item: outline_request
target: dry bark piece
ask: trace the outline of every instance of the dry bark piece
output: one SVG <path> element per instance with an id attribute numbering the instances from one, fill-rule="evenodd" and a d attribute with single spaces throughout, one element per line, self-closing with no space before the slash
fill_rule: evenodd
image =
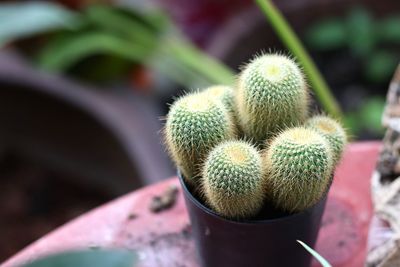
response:
<path id="1" fill-rule="evenodd" d="M 389 267 L 400 266 L 400 163 L 400 64 L 397 69 L 394 77 L 390 85 L 387 97 L 387 101 L 382 120 L 383 126 L 387 128 L 383 141 L 383 147 L 379 157 L 376 170 L 372 175 L 371 184 L 372 197 L 374 204 L 375 214 L 371 226 L 369 238 L 369 246 L 366 264 L 367 267 Z"/>
<path id="2" fill-rule="evenodd" d="M 174 185 L 175 186 L 170 186 L 162 195 L 153 197 L 149 208 L 152 212 L 156 213 L 170 208 L 175 204 L 177 196 L 178 191 L 178 187 Z"/>

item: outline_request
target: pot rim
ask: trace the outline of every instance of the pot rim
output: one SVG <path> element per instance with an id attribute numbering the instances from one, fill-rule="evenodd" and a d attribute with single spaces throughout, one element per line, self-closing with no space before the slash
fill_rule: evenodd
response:
<path id="1" fill-rule="evenodd" d="M 268 219 L 260 220 L 250 220 L 246 219 L 238 221 L 225 218 L 219 215 L 215 212 L 203 204 L 198 200 L 193 195 L 187 186 L 183 178 L 183 176 L 179 169 L 177 172 L 179 180 L 184 192 L 189 198 L 198 208 L 202 210 L 210 216 L 218 220 L 228 223 L 240 225 L 257 225 L 275 223 L 279 223 L 280 221 L 284 221 L 294 219 L 298 217 L 303 216 L 307 213 L 311 212 L 317 206 L 322 202 L 324 202 L 327 197 L 327 192 L 317 203 L 305 210 L 301 212 L 290 214 L 277 218 Z"/>

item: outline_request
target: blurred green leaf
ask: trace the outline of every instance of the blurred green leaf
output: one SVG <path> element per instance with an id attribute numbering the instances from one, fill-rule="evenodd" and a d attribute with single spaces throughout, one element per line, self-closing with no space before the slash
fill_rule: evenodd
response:
<path id="1" fill-rule="evenodd" d="M 368 130 L 366 131 L 375 135 L 381 135 L 385 132 L 381 124 L 381 119 L 385 103 L 384 97 L 378 96 L 374 96 L 367 99 L 363 103 L 357 110 L 349 112 L 345 114 L 344 126 L 349 130 L 351 134 L 358 135 L 362 134 L 362 131 Z"/>
<path id="2" fill-rule="evenodd" d="M 329 262 L 326 261 L 323 257 L 310 247 L 306 244 L 303 242 L 299 240 L 296 241 L 305 248 L 314 258 L 318 260 L 323 267 L 332 267 Z"/>
<path id="3" fill-rule="evenodd" d="M 391 43 L 395 43 L 400 44 L 400 15 L 392 17 L 390 17 L 383 20 L 378 24 L 379 30 L 377 33 L 379 34 L 380 41 Z"/>
<path id="4" fill-rule="evenodd" d="M 133 63 L 148 65 L 163 74 L 189 88 L 196 86 L 214 84 L 230 84 L 234 82 L 234 73 L 228 67 L 204 53 L 180 35 L 164 13 L 156 12 L 146 12 L 146 14 L 136 10 L 108 5 L 90 5 L 78 15 L 56 6 L 43 4 L 39 7 L 48 7 L 59 8 L 58 12 L 53 12 L 54 17 L 48 16 L 46 21 L 59 31 L 52 32 L 36 60 L 40 66 L 48 71 L 72 73 L 76 71 L 84 76 L 88 75 L 96 80 L 105 73 L 110 72 L 109 77 L 116 76 L 118 71 L 124 71 Z M 89 64 L 102 59 L 114 59 L 113 64 Z M 19 9 L 34 10 L 30 4 L 21 4 Z M 24 20 L 20 25 L 22 30 L 29 32 L 29 27 Z M 77 20 L 79 27 L 73 28 L 55 26 L 60 25 L 72 26 Z M 82 71 L 81 67 L 90 68 Z M 13 13 L 19 19 L 17 12 Z M 70 18 L 67 22 L 64 18 Z M 39 33 L 34 31 L 30 34 Z M 22 36 L 14 36 L 18 38 Z"/>
<path id="5" fill-rule="evenodd" d="M 68 74 L 75 76 L 81 79 L 92 81 L 96 83 L 103 83 L 109 84 L 109 82 L 113 82 L 127 79 L 127 77 L 131 77 L 134 64 L 130 61 L 123 57 L 114 55 L 106 54 L 101 54 L 83 59 L 76 64 L 68 70 Z"/>
<path id="6" fill-rule="evenodd" d="M 191 69 L 186 67 L 175 59 L 169 55 L 165 53 L 157 53 L 155 57 L 148 61 L 147 65 L 154 70 L 160 74 L 163 74 L 174 81 L 183 86 L 189 90 L 194 90 L 207 87 L 213 84 L 213 82 L 208 80 L 207 78 Z"/>
<path id="7" fill-rule="evenodd" d="M 344 118 L 344 127 L 345 127 L 348 134 L 355 135 L 355 138 L 360 134 L 363 128 L 363 122 L 360 120 L 357 112 L 346 112 Z"/>
<path id="8" fill-rule="evenodd" d="M 160 73 L 164 73 L 165 75 L 189 89 L 197 89 L 207 87 L 214 84 L 222 84 L 231 85 L 234 83 L 235 75 L 233 71 L 229 68 L 208 55 L 202 52 L 184 39 L 177 35 L 172 36 L 166 36 L 162 39 L 162 43 L 155 52 L 147 64 L 148 65 Z M 201 61 L 204 64 L 197 64 Z"/>
<path id="9" fill-rule="evenodd" d="M 306 36 L 307 43 L 314 49 L 319 50 L 329 50 L 342 48 L 346 46 L 347 42 L 346 30 L 345 25 L 342 20 L 338 19 L 328 19 L 330 20 L 321 21 L 315 24 L 307 31 Z"/>
<path id="10" fill-rule="evenodd" d="M 364 71 L 366 76 L 369 81 L 378 83 L 379 82 L 386 82 L 388 83 L 394 72 L 397 66 L 400 61 L 400 57 L 395 54 L 384 50 L 374 52 L 368 55 L 367 61 L 364 67 Z"/>
<path id="11" fill-rule="evenodd" d="M 1 45 L 19 38 L 27 37 L 57 29 L 68 28 L 66 29 L 71 29 L 75 27 L 79 24 L 79 19 L 78 15 L 58 5 L 48 2 L 31 2 L 29 3 L 4 3 L 0 4 L 0 45 Z"/>
<path id="12" fill-rule="evenodd" d="M 381 123 L 382 114 L 384 109 L 385 104 L 385 100 L 384 97 L 378 96 L 374 96 L 376 97 L 371 97 L 366 101 L 364 103 L 361 107 L 359 111 L 359 117 L 360 121 L 362 121 L 364 128 L 365 128 L 377 134 L 381 134 L 385 131 L 384 130 Z"/>
<path id="13" fill-rule="evenodd" d="M 42 259 L 37 260 L 29 264 L 23 266 L 26 267 L 95 267 L 132 267 L 136 261 L 136 256 L 132 253 L 127 251 L 115 250 L 110 250 L 106 251 L 102 250 L 90 250 L 84 251 L 68 252 L 50 256 Z"/>
<path id="14" fill-rule="evenodd" d="M 155 25 L 142 18 L 146 17 L 132 11 L 129 12 L 120 10 L 113 7 L 96 5 L 88 8 L 85 12 L 85 16 L 95 25 L 104 30 L 108 30 L 110 34 L 119 36 L 125 39 L 130 39 L 130 40 L 143 45 L 155 47 L 160 34 L 163 29 L 160 25 L 155 26 Z"/>
<path id="15" fill-rule="evenodd" d="M 348 28 L 347 38 L 349 47 L 353 52 L 356 55 L 364 57 L 368 55 L 373 49 L 377 41 L 377 37 L 375 33 L 374 23 L 372 18 L 366 10 L 362 8 L 354 8 L 350 13 L 347 19 L 347 30 Z"/>
<path id="16" fill-rule="evenodd" d="M 119 56 L 135 62 L 141 62 L 148 56 L 151 51 L 151 47 L 144 47 L 131 42 L 126 41 L 103 32 L 90 32 L 88 33 L 82 33 L 79 35 L 72 35 L 52 44 L 45 48 L 39 59 L 39 64 L 45 69 L 58 72 L 65 71 L 78 62 L 83 59 L 98 54 L 109 54 Z"/>
<path id="17" fill-rule="evenodd" d="M 218 84 L 233 85 L 235 81 L 235 75 L 233 71 L 228 67 L 222 64 L 215 59 L 203 52 L 196 47 L 185 39 L 178 36 L 173 37 L 164 39 L 162 48 L 170 56 L 185 67 L 191 69 L 191 70 L 200 74 L 212 84 Z"/>

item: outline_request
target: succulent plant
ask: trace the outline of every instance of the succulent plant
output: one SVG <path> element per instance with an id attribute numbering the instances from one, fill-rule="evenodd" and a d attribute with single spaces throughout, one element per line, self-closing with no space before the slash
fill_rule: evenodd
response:
<path id="1" fill-rule="evenodd" d="M 311 118 L 306 122 L 306 126 L 313 129 L 326 138 L 331 147 L 333 155 L 334 164 L 338 163 L 341 158 L 343 150 L 347 142 L 347 136 L 343 128 L 340 123 L 333 119 L 329 117 L 321 115 L 319 115 Z"/>
<path id="2" fill-rule="evenodd" d="M 238 134 L 241 132 L 238 122 L 235 106 L 235 92 L 233 88 L 229 86 L 223 85 L 216 85 L 208 87 L 201 93 L 207 94 L 210 97 L 218 101 L 221 101 L 231 115 L 232 120 L 235 132 Z"/>
<path id="3" fill-rule="evenodd" d="M 207 88 L 203 91 L 202 92 L 209 95 L 211 97 L 222 102 L 223 104 L 232 115 L 234 115 L 234 91 L 232 87 L 224 85 L 215 85 Z"/>
<path id="4" fill-rule="evenodd" d="M 278 209 L 289 212 L 300 212 L 316 204 L 327 192 L 332 181 L 334 165 L 338 163 L 346 141 L 346 135 L 341 125 L 332 119 L 324 116 L 316 116 L 307 121 L 309 100 L 309 95 L 305 79 L 298 65 L 290 58 L 277 54 L 266 54 L 255 58 L 243 70 L 239 76 L 236 89 L 222 85 L 211 86 L 202 91 L 186 95 L 174 102 L 169 111 L 164 131 L 167 148 L 172 158 L 181 172 L 191 191 L 222 217 L 234 219 L 248 218 L 254 216 L 263 207 L 265 197 Z M 248 141 L 234 140 L 239 135 Z M 265 149 L 261 155 L 257 148 Z"/>
<path id="5" fill-rule="evenodd" d="M 229 113 L 226 109 L 219 101 L 215 101 L 206 95 L 199 93 L 194 93 L 182 97 L 176 101 L 171 107 L 167 117 L 167 121 L 165 127 L 165 137 L 168 151 L 187 181 L 192 184 L 196 184 L 199 177 L 199 169 L 208 153 L 214 146 L 225 140 L 232 138 L 234 135 L 233 125 Z"/>
<path id="6" fill-rule="evenodd" d="M 247 65 L 239 76 L 238 86 L 236 94 L 236 102 L 239 121 L 241 127 L 247 137 L 257 142 L 262 142 L 266 139 L 289 127 L 298 125 L 304 122 L 308 113 L 308 92 L 305 80 L 301 71 L 294 61 L 285 56 L 277 54 L 266 54 L 256 58 Z"/>
<path id="7" fill-rule="evenodd" d="M 216 212 L 225 217 L 230 218 L 238 218 L 249 217 L 256 214 L 263 205 L 264 194 L 262 181 L 263 177 L 261 161 L 261 157 L 258 151 L 253 146 L 246 142 L 242 141 L 228 141 L 220 144 L 211 151 L 205 163 L 203 171 L 203 189 L 207 202 Z"/>
<path id="8" fill-rule="evenodd" d="M 330 184 L 333 167 L 332 153 L 329 145 L 325 138 L 315 131 L 304 127 L 297 127 L 286 130 L 273 139 L 263 157 L 263 163 L 266 168 L 265 186 L 268 198 L 276 207 L 289 212 L 297 212 L 302 211 L 312 206 L 319 201 L 327 191 Z"/>

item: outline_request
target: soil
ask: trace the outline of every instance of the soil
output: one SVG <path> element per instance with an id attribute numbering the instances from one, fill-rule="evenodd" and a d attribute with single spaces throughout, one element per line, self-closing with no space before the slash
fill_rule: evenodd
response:
<path id="1" fill-rule="evenodd" d="M 47 169 L 34 163 L 25 161 L 11 155 L 8 155 L 0 160 L 1 193 L 0 196 L 0 233 L 1 237 L 0 242 L 0 262 L 2 262 L 32 242 L 68 221 L 97 206 L 110 200 L 110 197 L 78 185 L 73 181 L 79 181 L 78 177 L 73 177 L 55 172 Z"/>

